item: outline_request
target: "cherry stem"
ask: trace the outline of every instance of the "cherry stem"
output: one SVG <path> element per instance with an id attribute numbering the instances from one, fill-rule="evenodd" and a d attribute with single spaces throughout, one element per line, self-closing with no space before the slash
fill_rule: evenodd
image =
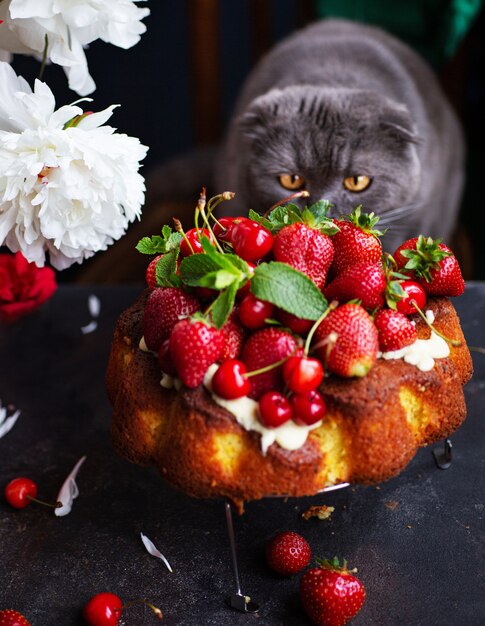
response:
<path id="1" fill-rule="evenodd" d="M 285 357 L 278 361 L 253 371 L 245 373 L 244 376 L 248 378 L 270 371 L 282 365 L 290 358 L 295 355 L 296 351 L 296 347 L 291 354 Z"/>
<path id="2" fill-rule="evenodd" d="M 316 321 L 312 327 L 309 332 L 304 346 L 304 351 L 306 357 L 309 351 L 311 342 L 314 334 L 316 330 L 320 324 L 326 317 L 326 316 L 338 306 L 338 302 L 334 300 L 329 304 L 327 308 L 324 312 Z"/>
<path id="3" fill-rule="evenodd" d="M 32 501 L 45 506 L 52 508 L 59 508 L 63 506 L 61 502 L 59 502 L 59 501 L 54 504 L 46 502 L 29 495 L 26 495 L 26 498 Z"/>
<path id="4" fill-rule="evenodd" d="M 176 218 L 172 218 L 175 228 L 176 232 L 180 233 L 183 237 L 188 246 L 192 253 L 194 255 L 194 251 L 191 244 L 186 235 L 182 226 L 181 221 Z"/>
<path id="5" fill-rule="evenodd" d="M 414 306 L 416 310 L 420 316 L 429 328 L 436 334 L 448 343 L 454 347 L 459 347 L 462 345 L 462 341 L 451 339 L 447 337 L 437 330 L 428 320 L 425 314 L 420 308 L 415 300 L 411 299 L 409 303 Z"/>
<path id="6" fill-rule="evenodd" d="M 468 346 L 470 351 L 479 352 L 477 353 L 485 354 L 485 348 L 472 346 Z"/>
<path id="7" fill-rule="evenodd" d="M 307 190 L 303 190 L 294 193 L 281 200 L 277 202 L 273 205 L 263 214 L 263 218 L 267 217 L 267 216 L 272 210 L 281 205 L 293 199 L 301 197 L 306 198 L 310 196 L 309 192 Z"/>
<path id="8" fill-rule="evenodd" d="M 196 209 L 196 226 L 198 234 L 200 240 L 200 231 L 198 225 L 198 215 L 200 214 L 206 227 L 209 231 L 213 238 L 216 249 L 222 254 L 225 253 L 217 240 L 215 236 L 205 210 L 206 202 L 205 188 L 204 187 L 200 195 L 199 202 Z M 208 208 L 209 214 L 212 212 L 211 203 L 215 198 L 211 198 L 209 201 Z M 222 194 L 220 194 L 220 201 L 222 201 Z"/>
<path id="9" fill-rule="evenodd" d="M 138 604 L 143 604 L 149 607 L 157 617 L 159 620 L 163 620 L 163 614 L 161 610 L 145 599 L 136 599 L 125 604 L 121 607 L 115 610 L 116 613 L 121 613 L 124 609 L 129 608 Z"/>

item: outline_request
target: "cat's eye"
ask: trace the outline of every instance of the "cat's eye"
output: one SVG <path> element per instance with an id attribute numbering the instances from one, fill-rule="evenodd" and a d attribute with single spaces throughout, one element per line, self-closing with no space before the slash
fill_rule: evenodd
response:
<path id="1" fill-rule="evenodd" d="M 345 178 L 343 182 L 344 187 L 348 190 L 352 192 L 360 192 L 366 190 L 371 184 L 372 180 L 369 176 L 363 175 L 353 176 Z"/>
<path id="2" fill-rule="evenodd" d="M 284 189 L 291 190 L 299 190 L 303 188 L 305 184 L 305 179 L 301 176 L 297 174 L 283 174 L 278 177 L 279 182 Z"/>

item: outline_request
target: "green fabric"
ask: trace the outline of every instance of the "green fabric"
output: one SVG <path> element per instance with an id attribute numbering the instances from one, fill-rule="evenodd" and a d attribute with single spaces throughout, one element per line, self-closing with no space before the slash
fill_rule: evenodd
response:
<path id="1" fill-rule="evenodd" d="M 341 17 L 379 26 L 408 43 L 435 65 L 439 65 L 453 55 L 478 13 L 482 5 L 482 0 L 315 0 L 318 17 Z"/>

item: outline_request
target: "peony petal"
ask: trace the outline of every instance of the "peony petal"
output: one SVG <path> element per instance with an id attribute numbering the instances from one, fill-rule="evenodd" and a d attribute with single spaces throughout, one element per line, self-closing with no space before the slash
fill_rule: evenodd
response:
<path id="1" fill-rule="evenodd" d="M 101 308 L 101 304 L 100 300 L 96 295 L 92 294 L 91 294 L 88 299 L 88 308 L 91 315 L 91 316 L 95 318 L 99 316 Z"/>
<path id="2" fill-rule="evenodd" d="M 0 405 L 0 438 L 6 435 L 14 426 L 21 412 L 20 410 L 16 410 L 13 414 L 7 417 L 7 410 Z"/>
<path id="3" fill-rule="evenodd" d="M 57 502 L 61 502 L 62 506 L 54 509 L 55 515 L 58 516 L 65 516 L 71 512 L 73 500 L 80 494 L 75 480 L 80 469 L 86 458 L 86 456 L 81 457 L 65 480 L 61 488 L 57 497 Z"/>
<path id="4" fill-rule="evenodd" d="M 89 334 L 93 332 L 97 329 L 98 325 L 97 321 L 94 320 L 92 321 L 86 325 L 81 327 L 81 332 L 84 334 Z"/>
<path id="5" fill-rule="evenodd" d="M 170 572 L 174 572 L 173 571 L 168 561 L 164 556 L 155 546 L 151 540 L 142 533 L 140 533 L 141 538 L 144 545 L 147 551 L 153 556 L 162 560 L 165 564 Z"/>

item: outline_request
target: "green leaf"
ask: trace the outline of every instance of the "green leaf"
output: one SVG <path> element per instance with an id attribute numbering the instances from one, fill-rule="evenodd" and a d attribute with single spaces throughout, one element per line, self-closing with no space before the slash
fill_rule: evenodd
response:
<path id="1" fill-rule="evenodd" d="M 256 267 L 251 283 L 251 292 L 258 298 L 269 302 L 302 319 L 317 320 L 326 309 L 328 305 L 327 301 L 321 292 L 308 276 L 284 263 L 278 262 L 263 263 Z"/>
<path id="2" fill-rule="evenodd" d="M 320 220 L 327 217 L 328 210 L 333 206 L 329 201 L 321 199 L 306 209 L 317 219 Z"/>
<path id="3" fill-rule="evenodd" d="M 209 273 L 204 276 L 199 280 L 198 285 L 204 287 L 213 288 L 211 289 L 221 290 L 236 282 L 238 283 L 237 278 L 234 274 L 223 269 L 219 269 L 219 270 Z"/>
<path id="4" fill-rule="evenodd" d="M 179 248 L 161 256 L 156 265 L 156 280 L 158 286 L 165 287 L 173 286 L 173 282 L 172 278 L 177 269 L 177 260 L 179 252 Z"/>
<path id="5" fill-rule="evenodd" d="M 248 214 L 248 218 L 260 224 L 269 230 L 271 230 L 271 224 L 269 220 L 265 217 L 260 215 L 260 214 L 251 209 L 250 209 Z"/>
<path id="6" fill-rule="evenodd" d="M 219 264 L 206 254 L 201 253 L 199 254 L 194 254 L 184 258 L 180 266 L 180 275 L 185 284 L 191 286 L 201 286 L 200 280 L 207 274 L 213 272 L 217 272 L 220 268 Z"/>
<path id="7" fill-rule="evenodd" d="M 211 314 L 214 325 L 219 329 L 225 324 L 233 308 L 238 287 L 237 283 L 233 283 L 221 292 L 214 302 L 211 308 Z"/>
<path id="8" fill-rule="evenodd" d="M 143 237 L 136 246 L 136 249 L 143 254 L 155 255 L 156 254 L 164 254 L 178 248 L 183 237 L 180 233 L 172 232 L 172 230 L 169 226 L 165 225 L 162 230 L 162 236 L 158 235 L 155 235 L 151 237 Z"/>

